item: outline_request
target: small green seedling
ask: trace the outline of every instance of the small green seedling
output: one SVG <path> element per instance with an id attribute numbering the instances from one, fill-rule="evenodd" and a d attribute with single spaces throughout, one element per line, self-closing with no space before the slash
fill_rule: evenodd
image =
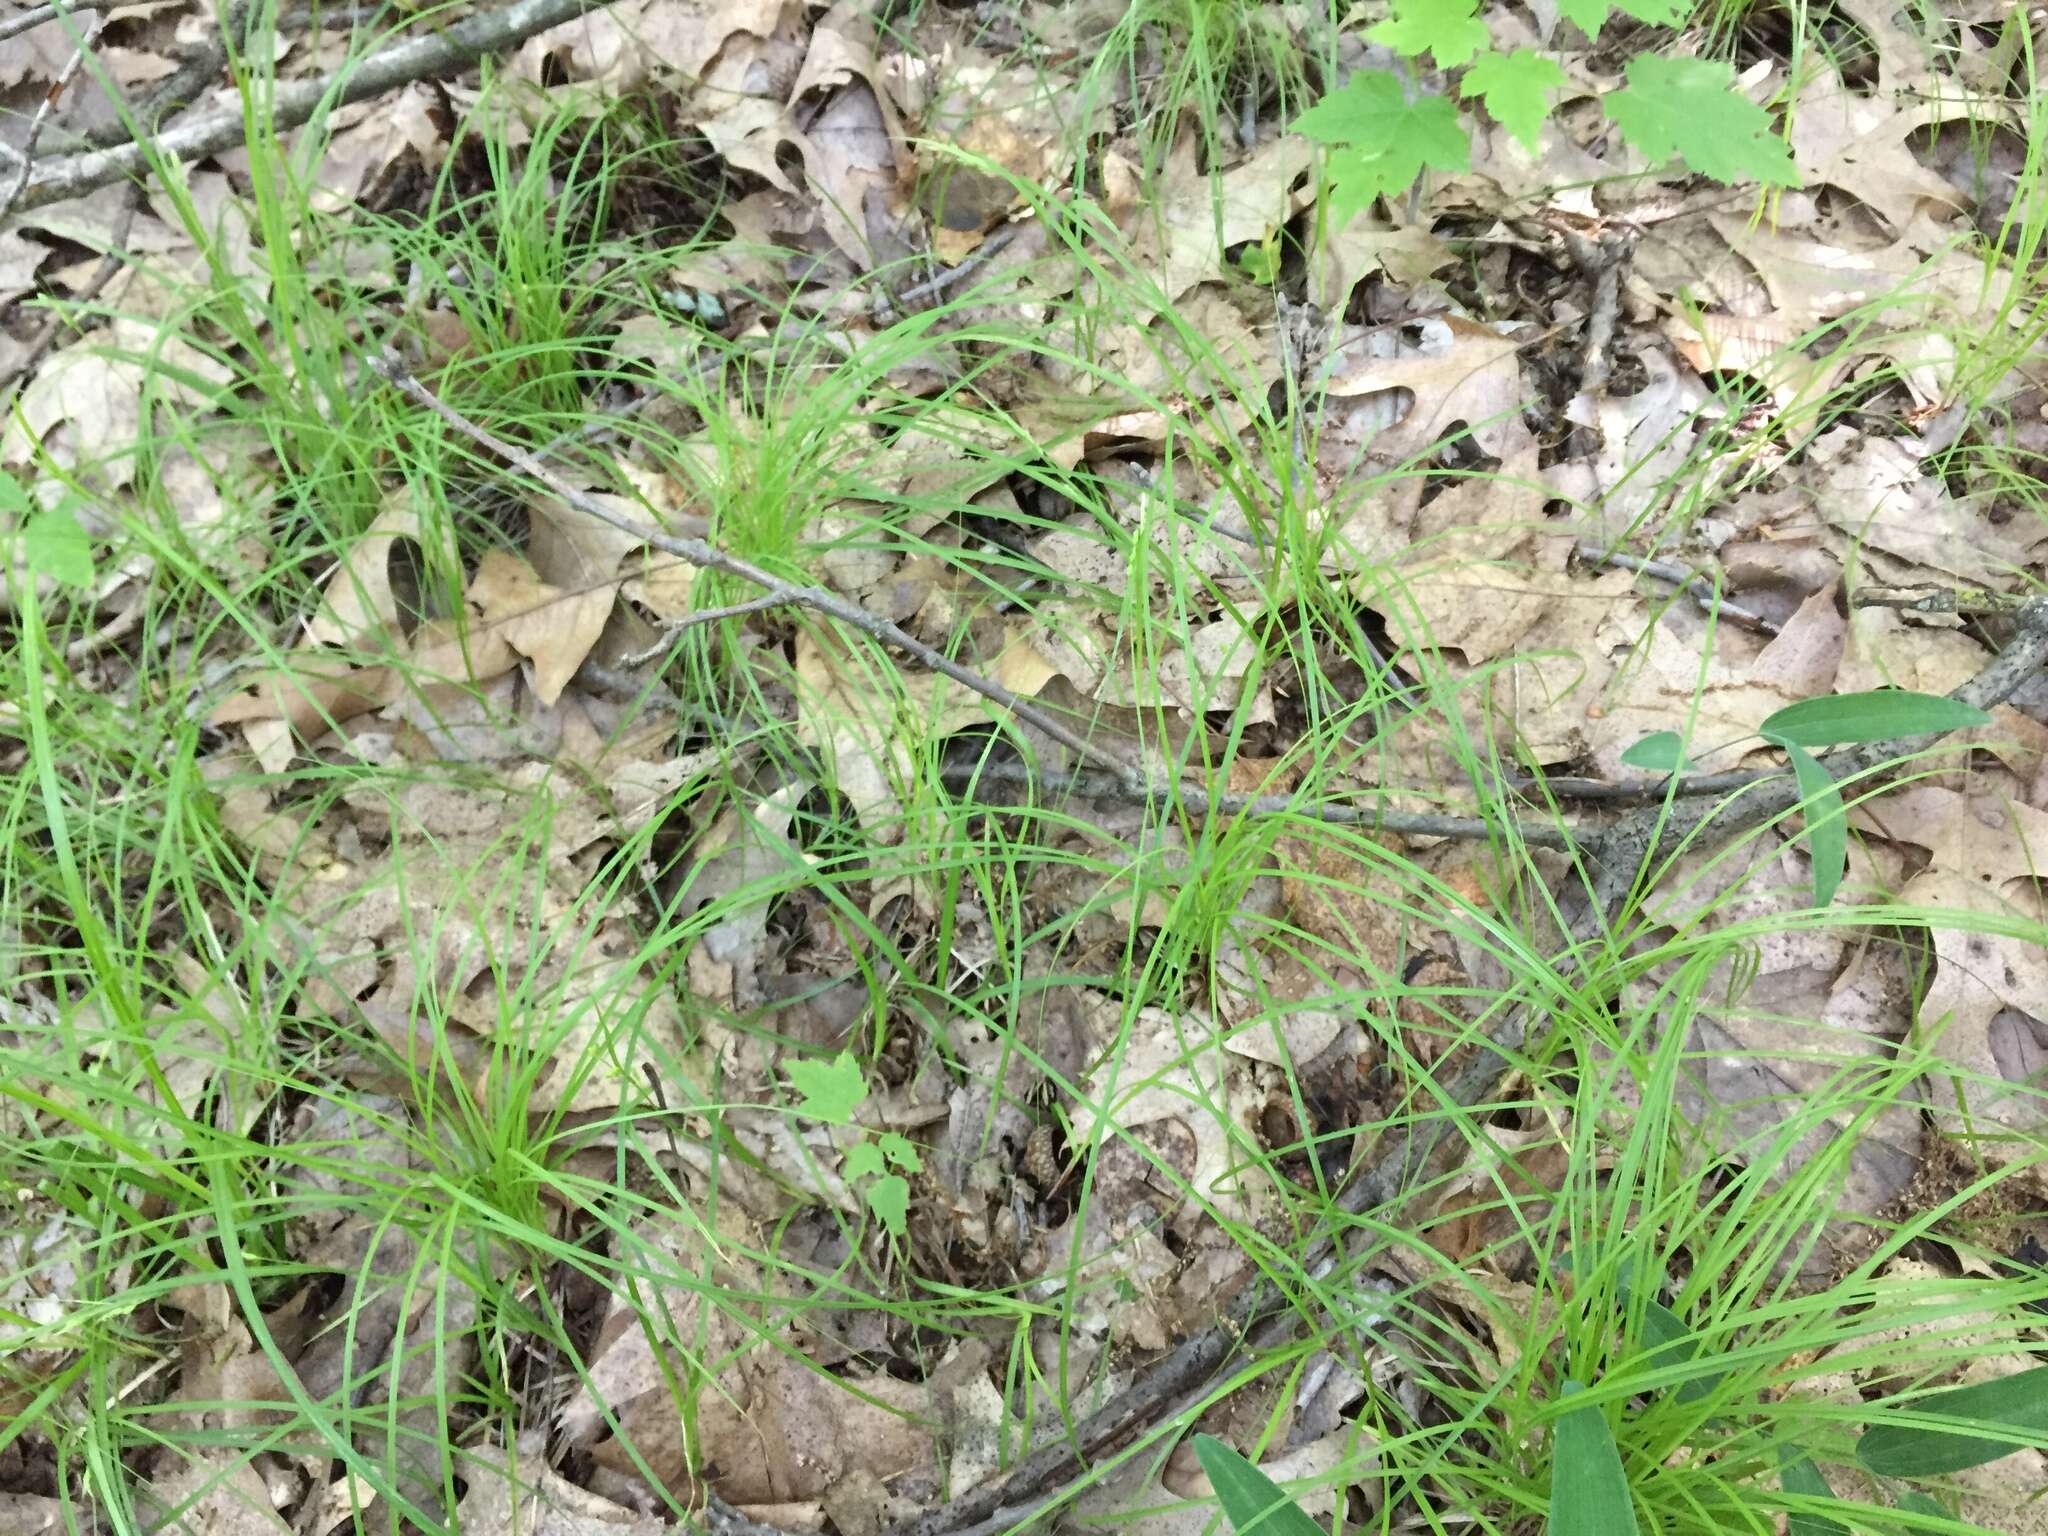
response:
<path id="1" fill-rule="evenodd" d="M 1991 717 L 1982 710 L 1945 696 L 1898 690 L 1878 690 L 1805 700 L 1778 711 L 1762 722 L 1759 735 L 1785 752 L 1797 781 L 1805 810 L 1807 843 L 1812 865 L 1816 908 L 1830 904 L 1846 869 L 1847 835 L 1845 805 L 1829 771 L 1806 749 L 1865 744 L 1925 733 L 1940 733 L 1987 723 Z"/>
<path id="2" fill-rule="evenodd" d="M 19 557 L 30 572 L 66 586 L 82 588 L 90 586 L 95 574 L 90 537 L 68 504 L 39 508 L 17 481 L 0 475 L 0 530 L 12 526 L 18 531 Z M 5 558 L 0 556 L 0 568 L 4 568 Z"/>
<path id="3" fill-rule="evenodd" d="M 901 1239 L 906 1233 L 910 1186 L 904 1174 L 922 1169 L 914 1143 L 893 1130 L 874 1134 L 861 1127 L 862 1138 L 846 1152 L 843 1171 L 847 1180 L 861 1188 L 866 1202 L 893 1237 Z M 869 1094 L 862 1067 L 850 1053 L 843 1050 L 832 1060 L 794 1059 L 785 1064 L 789 1078 L 801 1101 L 795 1111 L 801 1116 L 827 1124 L 852 1125 L 854 1112 Z M 899 1172 L 886 1171 L 892 1164 Z"/>
<path id="4" fill-rule="evenodd" d="M 1664 730 L 1649 734 L 1634 743 L 1621 754 L 1621 761 L 1628 766 L 1659 773 L 1673 773 L 1682 770 L 1685 765 L 1684 742 L 1677 731 Z"/>
<path id="5" fill-rule="evenodd" d="M 1405 75 L 1382 69 L 1355 70 L 1341 86 L 1296 118 L 1290 129 L 1329 148 L 1327 214 L 1331 228 L 1341 228 L 1379 197 L 1403 195 L 1426 168 L 1454 174 L 1469 169 L 1474 101 L 1532 155 L 1540 151 L 1542 127 L 1569 82 L 1557 62 L 1529 49 L 1495 52 L 1477 0 L 1393 0 L 1391 14 L 1365 28 L 1365 39 L 1435 70 L 1460 72 L 1454 87 L 1465 111 L 1449 96 L 1416 87 Z M 1681 161 L 1687 169 L 1730 185 L 1749 179 L 1767 186 L 1797 187 L 1802 181 L 1787 142 L 1775 131 L 1770 113 L 1743 94 L 1728 63 L 1642 51 L 1626 63 L 1626 86 L 1603 97 L 1603 109 L 1619 135 L 1652 162 Z M 1569 0 L 1561 9 L 1593 39 L 1616 8 L 1649 26 L 1674 27 L 1689 13 L 1671 0 Z"/>

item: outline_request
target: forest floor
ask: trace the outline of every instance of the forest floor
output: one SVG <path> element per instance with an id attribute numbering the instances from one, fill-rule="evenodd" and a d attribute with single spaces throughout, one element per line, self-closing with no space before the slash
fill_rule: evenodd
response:
<path id="1" fill-rule="evenodd" d="M 140 2 L 0 16 L 0 1531 L 39 1533 L 990 1536 L 1030 1524 L 1195 1536 L 1220 1518 L 1191 1429 L 1243 1451 L 1327 1529 L 1499 1533 L 2047 1530 L 2048 1093 L 2048 312 L 2041 308 L 2048 100 L 2037 14 L 2004 0 L 1924 8 L 1370 0 L 1355 11 L 1241 1 L 527 0 L 499 8 Z M 1588 1423 L 1623 1492 L 1615 1525 L 1570 1507 Z"/>

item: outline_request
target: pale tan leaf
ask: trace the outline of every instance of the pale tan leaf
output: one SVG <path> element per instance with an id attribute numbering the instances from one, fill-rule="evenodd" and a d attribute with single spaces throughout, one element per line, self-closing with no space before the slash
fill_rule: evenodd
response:
<path id="1" fill-rule="evenodd" d="M 209 1449 L 195 1460 L 148 1484 L 139 1500 L 149 1536 L 289 1536 L 291 1528 L 278 1512 L 269 1489 L 248 1461 L 221 1449 Z"/>
<path id="2" fill-rule="evenodd" d="M 1420 339 L 1414 342 L 1384 327 L 1359 328 L 1335 341 L 1319 378 L 1331 396 L 1342 399 L 1400 391 L 1412 403 L 1399 419 L 1398 445 L 1374 442 L 1376 455 L 1395 458 L 1430 446 L 1458 421 L 1470 428 L 1472 440 L 1497 458 L 1517 452 L 1529 436 L 1520 415 L 1528 393 L 1521 378 L 1518 343 L 1485 326 L 1451 315 L 1434 315 L 1413 323 Z"/>
<path id="3" fill-rule="evenodd" d="M 601 634 L 616 597 L 616 585 L 606 585 L 592 591 L 566 591 L 541 580 L 525 561 L 506 550 L 491 550 L 482 558 L 467 595 L 480 612 L 482 623 L 534 664 L 534 693 L 545 704 L 553 704 L 589 654 Z"/>
<path id="4" fill-rule="evenodd" d="M 1990 914 L 2023 925 L 2021 938 L 1937 925 L 1932 931 L 1938 971 L 1919 1006 L 1919 1036 L 1959 1071 L 1935 1088 L 1932 1108 L 1945 1125 L 1991 1124 L 2015 1131 L 2037 1131 L 2048 1124 L 2048 922 L 2041 895 L 2030 882 L 2012 882 L 2002 888 L 1961 869 L 1931 869 L 1913 879 L 1900 894 L 1901 903 L 1939 911 Z"/>
<path id="5" fill-rule="evenodd" d="M 351 646 L 377 635 L 398 636 L 400 608 L 392 587 L 391 566 L 399 540 L 416 541 L 421 537 L 418 516 L 408 489 L 400 488 L 388 496 L 380 513 L 322 584 L 322 603 L 305 625 L 307 638 L 316 645 Z"/>

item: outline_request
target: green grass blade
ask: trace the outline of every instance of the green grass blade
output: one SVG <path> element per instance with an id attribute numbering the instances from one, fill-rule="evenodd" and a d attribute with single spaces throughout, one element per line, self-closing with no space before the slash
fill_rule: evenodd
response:
<path id="1" fill-rule="evenodd" d="M 1844 808 L 1839 790 L 1825 766 L 1798 745 L 1785 739 L 1777 742 L 1786 751 L 1805 802 L 1806 834 L 1814 882 L 1814 905 L 1819 908 L 1828 906 L 1839 887 L 1846 868 L 1847 829 Z"/>

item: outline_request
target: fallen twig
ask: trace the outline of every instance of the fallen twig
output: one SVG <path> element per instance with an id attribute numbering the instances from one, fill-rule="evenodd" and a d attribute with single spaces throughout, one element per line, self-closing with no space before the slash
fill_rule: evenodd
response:
<path id="1" fill-rule="evenodd" d="M 0 41 L 22 34 L 58 17 L 63 13 L 57 4 L 52 3 L 32 8 L 17 15 L 0 20 Z"/>
<path id="2" fill-rule="evenodd" d="M 367 99 L 420 79 L 446 75 L 489 53 L 516 43 L 590 10 L 604 9 L 612 0 L 516 0 L 501 9 L 474 14 L 432 33 L 398 42 L 328 78 L 279 84 L 272 95 L 269 125 L 280 132 L 304 124 L 320 111 Z M 151 138 L 55 159 L 28 180 L 16 208 L 27 210 L 69 198 L 146 171 L 155 159 L 190 160 L 244 143 L 248 120 L 238 107 L 178 124 Z"/>
<path id="3" fill-rule="evenodd" d="M 829 589 L 787 583 L 766 570 L 719 549 L 700 538 L 681 537 L 621 515 L 570 484 L 526 450 L 503 441 L 450 408 L 409 373 L 396 352 L 388 350 L 370 366 L 399 389 L 477 443 L 529 475 L 571 507 L 698 567 L 738 576 L 784 604 L 816 611 L 906 652 L 926 666 L 983 697 L 1089 762 L 1138 787 L 1146 783 L 1142 770 L 1066 725 L 1048 712 Z M 773 606 L 765 601 L 750 608 Z"/>
<path id="4" fill-rule="evenodd" d="M 1972 587 L 1953 589 L 1930 585 L 1919 587 L 1891 588 L 1862 588 L 1851 597 L 1851 606 L 1857 608 L 1885 608 L 1927 615 L 1977 616 L 2014 614 L 2024 603 L 2026 598 L 1989 589 Z"/>
<path id="5" fill-rule="evenodd" d="M 1511 826 L 1499 819 L 1441 813 L 1391 811 L 1374 806 L 1305 800 L 1297 795 L 1213 791 L 1195 783 L 1181 782 L 1133 787 L 1123 780 L 1084 774 L 1042 775 L 1022 763 L 966 763 L 945 765 L 939 772 L 948 783 L 967 783 L 977 780 L 1030 785 L 1043 793 L 1174 805 L 1195 816 L 1292 816 L 1333 825 L 1350 825 L 1397 835 L 1487 841 L 1504 836 Z M 1527 845 L 1569 850 L 1577 844 L 1572 829 L 1556 825 L 1512 824 L 1515 839 Z M 1384 795 L 1389 791 L 1368 785 L 1357 792 L 1363 795 Z"/>
<path id="6" fill-rule="evenodd" d="M 1678 587 L 1690 595 L 1704 612 L 1715 614 L 1769 635 L 1777 635 L 1782 627 L 1766 616 L 1727 599 L 1713 583 L 1682 566 L 1607 549 L 1591 541 L 1580 541 L 1575 548 L 1576 557 L 1588 564 L 1606 566 L 1642 574 Z"/>
<path id="7" fill-rule="evenodd" d="M 0 197 L 0 219 L 20 207 L 34 167 L 37 145 L 57 102 L 65 95 L 104 25 L 105 17 L 95 11 L 78 37 L 72 53 L 57 77 L 48 87 L 29 125 L 23 145 L 18 151 L 19 169 L 12 183 Z M 58 17 L 69 20 L 75 15 L 59 5 L 55 10 Z"/>
<path id="8" fill-rule="evenodd" d="M 229 36 L 239 36 L 247 21 L 248 0 L 240 0 L 229 8 L 222 24 L 203 42 L 187 51 L 174 71 L 155 84 L 130 113 L 120 114 L 77 135 L 60 135 L 57 147 L 65 156 L 133 141 L 138 124 L 143 134 L 154 134 L 168 117 L 190 105 L 218 77 L 227 59 Z M 285 29 L 281 19 L 278 30 Z"/>

